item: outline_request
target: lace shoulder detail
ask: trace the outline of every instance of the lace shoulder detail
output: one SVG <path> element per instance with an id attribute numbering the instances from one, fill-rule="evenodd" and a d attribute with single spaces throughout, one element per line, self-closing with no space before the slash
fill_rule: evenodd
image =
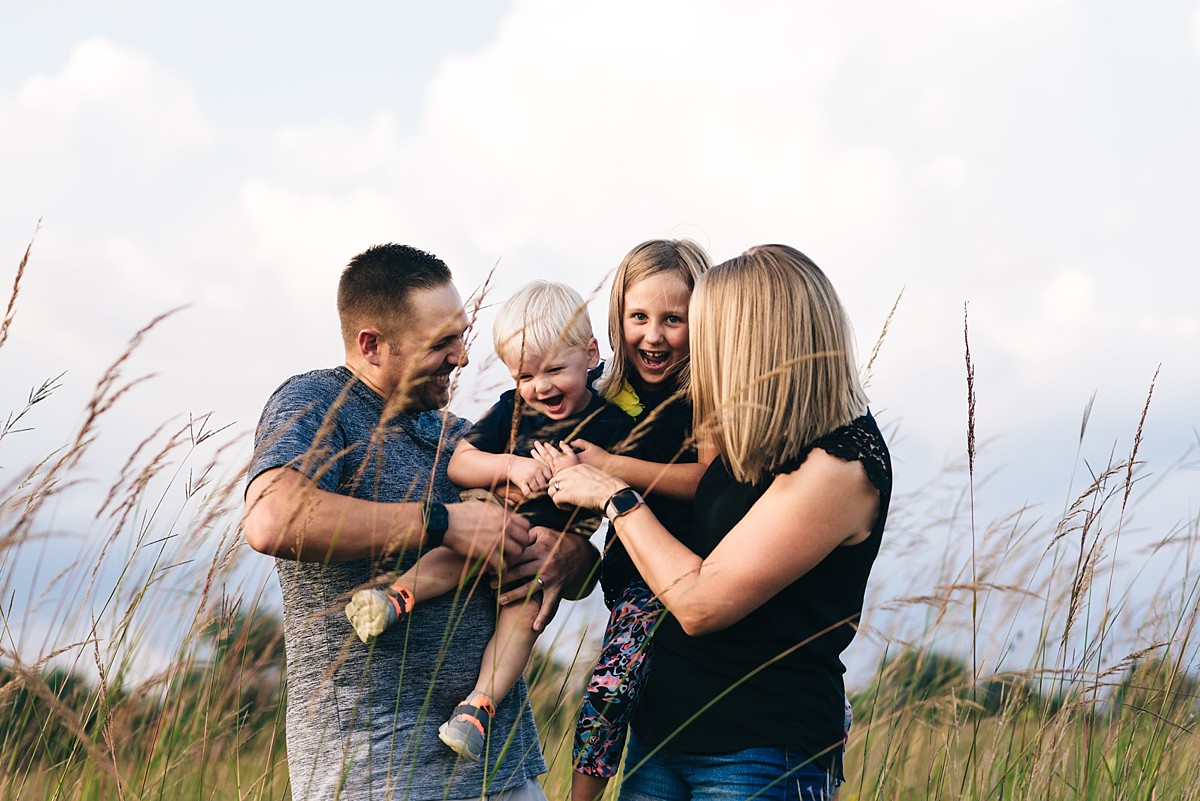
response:
<path id="1" fill-rule="evenodd" d="M 892 473 L 890 455 L 883 437 L 873 416 L 869 412 L 864 415 L 816 440 L 811 447 L 818 447 L 830 454 L 845 461 L 857 461 L 862 463 L 869 481 L 881 494 L 890 496 L 892 485 Z M 806 450 L 800 461 L 808 455 Z"/>

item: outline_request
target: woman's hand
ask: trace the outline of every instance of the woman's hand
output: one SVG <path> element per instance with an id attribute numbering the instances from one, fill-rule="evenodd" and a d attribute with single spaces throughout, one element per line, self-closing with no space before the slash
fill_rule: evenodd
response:
<path id="1" fill-rule="evenodd" d="M 556 472 L 550 480 L 548 492 L 555 504 L 561 508 L 576 506 L 601 511 L 608 500 L 616 492 L 629 486 L 626 482 L 590 465 L 578 464 Z"/>

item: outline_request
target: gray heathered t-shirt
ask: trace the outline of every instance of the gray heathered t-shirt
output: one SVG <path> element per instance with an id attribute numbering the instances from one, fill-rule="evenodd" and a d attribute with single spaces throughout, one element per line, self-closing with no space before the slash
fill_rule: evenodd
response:
<path id="1" fill-rule="evenodd" d="M 276 567 L 283 595 L 287 673 L 287 749 L 292 796 L 295 801 L 410 799 L 416 801 L 479 796 L 486 777 L 489 794 L 514 788 L 546 771 L 523 679 L 499 705 L 484 758 L 476 764 L 461 759 L 437 739 L 437 728 L 475 685 L 483 651 L 495 627 L 495 597 L 485 585 L 422 602 L 408 619 L 364 645 L 355 635 L 342 610 L 351 592 L 380 572 L 408 568 L 417 558 L 412 552 L 379 565 L 369 560 L 324 564 L 277 558 Z M 402 413 L 381 427 L 383 400 L 343 367 L 306 373 L 287 380 L 270 398 L 259 421 L 249 481 L 270 468 L 288 466 L 315 478 L 318 488 L 358 498 L 382 501 L 457 501 L 457 489 L 446 477 L 446 461 L 468 423 L 443 412 Z"/>

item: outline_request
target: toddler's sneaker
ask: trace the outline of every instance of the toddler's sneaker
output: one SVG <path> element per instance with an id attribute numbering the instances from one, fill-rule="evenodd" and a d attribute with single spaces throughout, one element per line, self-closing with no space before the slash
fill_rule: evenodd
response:
<path id="1" fill-rule="evenodd" d="M 345 613 L 360 640 L 365 643 L 373 636 L 377 636 L 405 616 L 413 607 L 413 595 L 405 588 L 394 589 L 390 587 L 385 589 L 366 589 L 355 592 L 345 609 Z"/>
<path id="2" fill-rule="evenodd" d="M 482 693 L 476 693 L 469 701 L 456 707 L 450 719 L 439 727 L 439 739 L 459 755 L 472 762 L 478 761 L 482 755 L 486 739 L 487 728 L 496 709 L 490 697 Z"/>

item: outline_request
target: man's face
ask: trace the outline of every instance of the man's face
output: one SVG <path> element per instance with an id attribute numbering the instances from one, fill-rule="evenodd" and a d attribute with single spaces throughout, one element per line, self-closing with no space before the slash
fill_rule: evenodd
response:
<path id="1" fill-rule="evenodd" d="M 391 342 L 382 344 L 381 371 L 384 394 L 406 411 L 421 411 L 440 408 L 448 403 L 451 373 L 458 367 L 467 363 L 463 340 L 468 323 L 460 296 L 451 283 L 427 289 L 414 289 L 408 294 L 406 319 L 397 327 Z"/>

